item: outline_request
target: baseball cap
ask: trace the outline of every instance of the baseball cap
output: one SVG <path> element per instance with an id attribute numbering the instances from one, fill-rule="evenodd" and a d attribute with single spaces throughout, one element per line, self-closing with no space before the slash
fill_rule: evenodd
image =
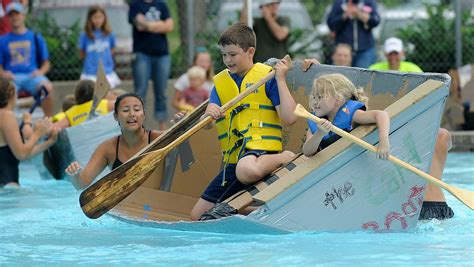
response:
<path id="1" fill-rule="evenodd" d="M 19 13 L 24 13 L 25 11 L 25 9 L 21 3 L 15 2 L 10 2 L 6 7 L 6 13 L 8 14 L 13 11 L 15 11 Z"/>
<path id="2" fill-rule="evenodd" d="M 259 7 L 261 8 L 263 6 L 275 3 L 279 3 L 282 1 L 278 0 L 262 0 L 260 1 L 259 2 Z"/>
<path id="3" fill-rule="evenodd" d="M 403 43 L 401 39 L 395 37 L 391 37 L 391 38 L 386 39 L 384 45 L 384 50 L 386 54 L 393 52 L 401 53 L 403 50 Z"/>

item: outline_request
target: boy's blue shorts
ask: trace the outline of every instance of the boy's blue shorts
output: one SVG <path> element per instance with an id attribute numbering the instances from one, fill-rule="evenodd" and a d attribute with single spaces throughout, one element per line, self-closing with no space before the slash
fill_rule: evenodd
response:
<path id="1" fill-rule="evenodd" d="M 229 197 L 240 191 L 245 189 L 252 185 L 247 185 L 243 184 L 237 179 L 236 174 L 236 164 L 228 164 L 226 168 L 219 173 L 211 182 L 201 196 L 201 198 L 207 201 L 214 203 L 218 203 L 223 201 Z M 240 158 L 244 157 L 248 155 L 254 155 L 257 157 L 262 156 L 260 155 L 279 153 L 275 151 L 251 150 L 247 150 Z M 225 170 L 225 181 L 224 187 L 222 186 L 223 176 Z"/>
<path id="2" fill-rule="evenodd" d="M 14 81 L 13 81 L 16 87 L 17 91 L 23 90 L 26 91 L 33 96 L 35 96 L 39 87 L 39 84 L 43 81 L 48 81 L 48 79 L 44 76 L 39 76 L 33 77 L 29 74 L 18 73 L 13 75 L 15 76 Z"/>

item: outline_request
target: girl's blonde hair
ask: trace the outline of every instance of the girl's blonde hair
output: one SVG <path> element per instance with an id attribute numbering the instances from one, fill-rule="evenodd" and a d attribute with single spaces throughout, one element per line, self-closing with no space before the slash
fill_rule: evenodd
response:
<path id="1" fill-rule="evenodd" d="M 101 6 L 97 5 L 94 5 L 89 8 L 86 21 L 85 24 L 85 31 L 88 37 L 93 40 L 95 39 L 94 32 L 94 26 L 92 21 L 92 17 L 95 13 L 100 12 L 104 15 L 104 22 L 100 29 L 102 29 L 101 30 L 105 36 L 111 33 L 112 31 L 111 27 L 108 21 L 107 15 L 105 11 Z"/>
<path id="2" fill-rule="evenodd" d="M 309 104 L 310 108 L 313 108 L 316 100 L 319 96 L 325 97 L 332 96 L 341 101 L 345 102 L 352 99 L 358 101 L 363 102 L 367 107 L 368 103 L 368 98 L 365 96 L 362 88 L 356 88 L 354 84 L 347 78 L 341 74 L 328 74 L 320 77 L 314 80 L 312 88 L 312 95 L 309 100 Z"/>

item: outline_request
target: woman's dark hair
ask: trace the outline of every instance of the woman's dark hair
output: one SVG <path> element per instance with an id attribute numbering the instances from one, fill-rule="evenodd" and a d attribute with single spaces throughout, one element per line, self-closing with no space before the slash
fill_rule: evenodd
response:
<path id="1" fill-rule="evenodd" d="M 93 98 L 95 84 L 93 81 L 89 80 L 81 80 L 77 83 L 74 94 L 76 102 L 79 105 L 87 102 L 92 100 Z"/>
<path id="2" fill-rule="evenodd" d="M 144 112 L 145 110 L 145 106 L 143 100 L 140 96 L 135 93 L 128 93 L 121 95 L 115 100 L 114 109 L 114 113 L 117 114 L 118 112 L 118 108 L 120 104 L 120 102 L 124 99 L 128 97 L 134 97 L 138 99 L 141 103 L 143 107 Z"/>
<path id="3" fill-rule="evenodd" d="M 16 89 L 12 82 L 9 81 L 5 79 L 0 79 L 0 108 L 3 108 L 7 106 L 9 101 L 12 98 L 10 97 L 14 97 L 15 91 Z"/>

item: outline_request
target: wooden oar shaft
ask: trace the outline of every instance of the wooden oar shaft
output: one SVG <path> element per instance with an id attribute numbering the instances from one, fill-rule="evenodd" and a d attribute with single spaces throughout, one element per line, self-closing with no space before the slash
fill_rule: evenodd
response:
<path id="1" fill-rule="evenodd" d="M 401 160 L 391 155 L 388 158 L 391 162 L 416 174 L 435 185 L 446 190 L 467 206 L 472 209 L 474 209 L 474 193 L 466 190 L 457 188 L 444 182 L 441 180 L 436 178 Z M 377 149 L 372 145 L 357 137 L 333 125 L 331 128 L 331 131 L 363 147 L 372 152 L 376 153 Z M 298 104 L 295 110 L 295 114 L 299 116 L 307 118 L 314 121 L 319 124 L 320 124 L 322 120 L 316 116 L 310 113 L 302 106 Z"/>

